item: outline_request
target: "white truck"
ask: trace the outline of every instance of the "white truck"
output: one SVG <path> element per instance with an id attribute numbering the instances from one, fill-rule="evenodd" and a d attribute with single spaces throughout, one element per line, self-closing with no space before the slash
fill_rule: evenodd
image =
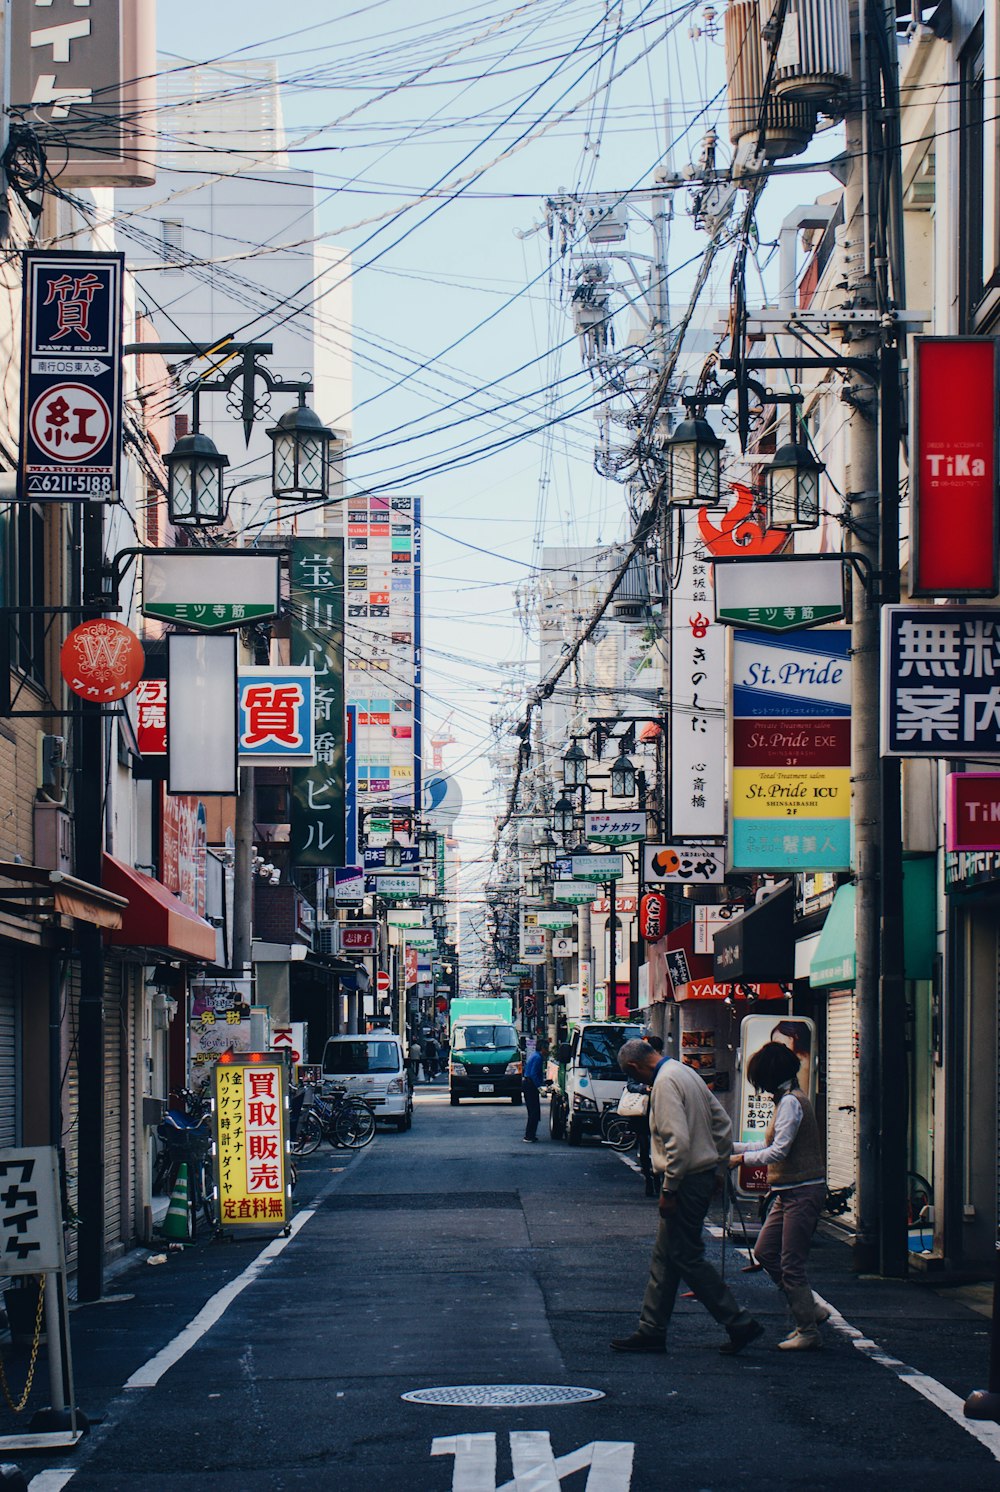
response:
<path id="1" fill-rule="evenodd" d="M 585 1134 L 600 1134 L 602 1115 L 607 1109 L 616 1107 L 625 1086 L 625 1079 L 618 1064 L 618 1053 L 625 1040 L 642 1037 L 641 1024 L 618 1021 L 571 1021 L 569 1025 L 569 1039 L 557 1048 L 549 1115 L 550 1136 L 554 1139 L 565 1138 L 570 1145 L 578 1145 Z"/>

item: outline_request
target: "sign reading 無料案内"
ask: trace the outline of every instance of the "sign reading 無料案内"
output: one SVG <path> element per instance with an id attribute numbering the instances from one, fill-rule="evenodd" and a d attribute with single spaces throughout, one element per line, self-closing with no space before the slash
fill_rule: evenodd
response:
<path id="1" fill-rule="evenodd" d="M 1000 613 L 989 608 L 887 606 L 882 611 L 882 665 L 883 671 L 882 754 L 950 758 L 1000 758 Z"/>
<path id="2" fill-rule="evenodd" d="M 217 1063 L 213 1075 L 214 1116 L 219 1222 L 223 1229 L 248 1226 L 281 1229 L 290 1221 L 290 1199 L 286 1164 L 285 1107 L 285 1069 L 282 1062 L 252 1060 L 262 1054 L 254 1052 L 243 1058 Z"/>
<path id="3" fill-rule="evenodd" d="M 120 486 L 121 434 L 122 284 L 124 255 L 110 254 L 28 252 L 24 257 L 21 421 L 17 496 L 22 501 L 116 501 Z"/>
<path id="4" fill-rule="evenodd" d="M 769 637 L 758 632 L 736 631 L 733 635 L 732 671 L 733 687 L 731 818 L 731 862 L 734 870 L 829 871 L 850 869 L 851 834 L 850 733 L 851 684 L 850 635 L 846 628 Z"/>

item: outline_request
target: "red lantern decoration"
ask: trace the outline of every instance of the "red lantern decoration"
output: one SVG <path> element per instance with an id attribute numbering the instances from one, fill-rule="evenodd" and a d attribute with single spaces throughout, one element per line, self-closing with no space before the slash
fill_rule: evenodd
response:
<path id="1" fill-rule="evenodd" d="M 646 942 L 656 942 L 665 936 L 667 929 L 667 897 L 661 892 L 648 892 L 641 898 L 639 908 L 639 924 L 640 934 Z"/>
<path id="2" fill-rule="evenodd" d="M 60 666 L 63 679 L 71 690 L 83 698 L 99 702 L 118 700 L 131 693 L 141 679 L 145 662 L 143 647 L 138 636 L 127 627 L 113 619 L 100 618 L 84 622 L 70 631 L 63 644 L 60 656 Z"/>

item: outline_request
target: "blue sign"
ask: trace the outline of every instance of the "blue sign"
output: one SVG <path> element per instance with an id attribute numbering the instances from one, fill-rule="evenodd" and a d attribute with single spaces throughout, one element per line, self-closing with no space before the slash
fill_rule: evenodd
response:
<path id="1" fill-rule="evenodd" d="M 344 756 L 345 778 L 345 858 L 353 867 L 358 857 L 358 804 L 357 781 L 357 706 L 345 705 L 345 737 Z"/>
<path id="2" fill-rule="evenodd" d="M 261 667 L 242 668 L 239 673 L 239 703 L 238 716 L 240 761 L 253 765 L 302 766 L 314 763 L 314 669 L 305 667 Z"/>
<path id="3" fill-rule="evenodd" d="M 18 496 L 20 501 L 113 501 L 119 495 L 121 446 L 122 283 L 124 255 L 65 252 L 24 254 L 23 292 L 22 386 Z"/>
<path id="4" fill-rule="evenodd" d="M 385 853 L 384 848 L 365 849 L 363 859 L 366 872 L 385 868 Z M 419 861 L 419 848 L 415 846 L 402 846 L 401 851 L 401 866 L 415 866 Z"/>
<path id="5" fill-rule="evenodd" d="M 883 671 L 882 754 L 944 758 L 1000 758 L 1000 614 L 996 609 L 946 606 L 883 607 L 882 667 Z"/>

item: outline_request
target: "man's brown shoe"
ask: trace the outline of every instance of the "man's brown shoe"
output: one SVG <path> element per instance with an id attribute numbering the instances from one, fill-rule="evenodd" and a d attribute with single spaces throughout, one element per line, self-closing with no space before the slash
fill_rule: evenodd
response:
<path id="1" fill-rule="evenodd" d="M 645 1353 L 662 1354 L 666 1352 L 665 1336 L 653 1333 L 637 1331 L 629 1337 L 611 1340 L 611 1348 L 616 1351 L 631 1353 Z"/>

